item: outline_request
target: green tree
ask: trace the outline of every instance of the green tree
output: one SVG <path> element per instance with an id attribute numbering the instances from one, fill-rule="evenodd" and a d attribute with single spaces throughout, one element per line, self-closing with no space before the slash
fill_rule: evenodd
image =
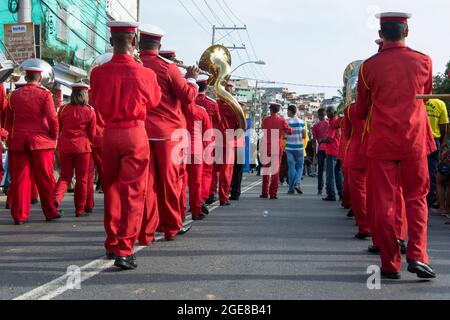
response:
<path id="1" fill-rule="evenodd" d="M 449 75 L 450 69 L 450 62 L 449 62 L 445 71 L 445 73 L 440 73 L 436 76 L 434 78 L 434 87 L 433 92 L 436 94 L 450 94 L 450 79 Z M 448 106 L 450 106 L 450 99 L 446 100 Z"/>

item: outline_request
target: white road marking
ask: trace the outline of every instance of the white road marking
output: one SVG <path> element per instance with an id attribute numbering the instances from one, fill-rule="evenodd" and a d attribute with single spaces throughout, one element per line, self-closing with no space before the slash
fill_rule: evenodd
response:
<path id="1" fill-rule="evenodd" d="M 66 273 L 60 277 L 13 299 L 14 300 L 51 300 L 70 290 L 67 284 L 70 279 L 70 275 Z M 105 258 L 100 258 L 89 263 L 81 267 L 81 275 L 80 284 L 92 278 L 102 272 L 114 266 L 114 260 L 108 260 Z M 257 181 L 242 190 L 243 194 L 254 188 L 262 183 L 261 181 Z M 210 209 L 210 213 L 220 207 L 216 201 Z M 149 247 L 137 246 L 135 249 L 135 254 Z M 163 236 L 157 236 L 154 241 L 159 241 L 163 240 Z"/>

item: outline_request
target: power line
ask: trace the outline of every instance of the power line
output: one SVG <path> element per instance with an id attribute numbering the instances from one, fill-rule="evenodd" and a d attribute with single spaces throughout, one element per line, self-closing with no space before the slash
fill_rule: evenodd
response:
<path id="1" fill-rule="evenodd" d="M 222 25 L 225 26 L 225 24 L 221 18 L 219 17 L 208 3 L 206 0 L 204 0 L 204 2 L 209 10 L 217 21 Z"/>
<path id="2" fill-rule="evenodd" d="M 178 1 L 188 14 L 189 14 L 199 27 L 207 33 L 210 34 L 210 33 L 197 19 L 189 10 L 182 2 L 183 1 L 179 0 Z"/>
<path id="3" fill-rule="evenodd" d="M 98 36 L 99 37 L 105 41 L 105 43 L 109 43 L 110 42 L 95 30 L 93 29 L 86 23 L 79 18 L 74 15 L 74 14 L 62 7 L 59 1 L 56 1 L 59 7 L 63 8 L 67 13 L 78 21 L 82 24 L 88 29 Z M 74 0 L 70 0 L 72 1 Z"/>
<path id="4" fill-rule="evenodd" d="M 206 21 L 211 25 L 213 25 L 213 24 L 206 15 L 207 14 L 204 14 L 203 10 L 200 9 L 200 8 L 195 1 L 196 0 L 191 0 L 194 5 Z"/>
<path id="5" fill-rule="evenodd" d="M 225 6 L 230 12 L 240 23 L 245 24 L 237 15 L 234 14 L 236 13 L 234 13 L 226 2 L 227 1 L 223 0 L 221 1 L 223 2 Z"/>
<path id="6" fill-rule="evenodd" d="M 58 15 L 44 0 L 41 0 L 42 4 L 44 4 L 49 11 L 58 19 L 73 33 L 88 46 L 92 49 L 99 54 L 103 54 L 101 52 L 94 47 L 77 32 L 68 26 L 67 22 Z"/>
<path id="7" fill-rule="evenodd" d="M 304 87 L 321 88 L 338 89 L 342 89 L 342 86 L 321 85 L 311 84 L 292 83 L 288 82 L 274 81 L 268 81 L 260 79 L 255 78 L 251 78 L 235 75 L 237 76 L 233 76 L 234 78 L 251 80 L 254 81 L 258 81 L 259 83 L 274 84 L 286 85 L 291 86 Z"/>
<path id="8" fill-rule="evenodd" d="M 121 2 L 120 0 L 115 0 L 125 11 L 126 12 L 127 12 L 134 21 L 138 21 L 136 19 L 129 11 Z"/>

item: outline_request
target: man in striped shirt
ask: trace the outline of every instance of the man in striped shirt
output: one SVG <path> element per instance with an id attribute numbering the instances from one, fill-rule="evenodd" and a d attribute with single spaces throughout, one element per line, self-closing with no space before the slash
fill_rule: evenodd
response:
<path id="1" fill-rule="evenodd" d="M 288 114 L 289 118 L 288 123 L 293 130 L 293 135 L 287 136 L 286 147 L 286 151 L 288 163 L 289 171 L 289 194 L 294 194 L 296 190 L 298 194 L 303 194 L 301 187 L 301 180 L 303 172 L 304 160 L 304 150 L 303 139 L 306 135 L 306 131 L 304 121 L 297 117 L 297 107 L 294 105 L 289 105 L 288 110 Z"/>

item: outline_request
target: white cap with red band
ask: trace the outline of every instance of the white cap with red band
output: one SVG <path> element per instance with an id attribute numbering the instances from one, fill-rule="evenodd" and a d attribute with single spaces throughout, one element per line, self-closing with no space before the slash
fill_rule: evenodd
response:
<path id="1" fill-rule="evenodd" d="M 72 84 L 71 88 L 73 89 L 71 90 L 90 90 L 90 86 L 87 84 L 80 82 L 81 83 L 76 83 Z"/>
<path id="2" fill-rule="evenodd" d="M 394 12 L 387 12 L 383 13 L 379 13 L 374 16 L 378 19 L 380 19 L 380 23 L 389 22 L 395 22 L 408 23 L 408 19 L 412 18 L 412 14 L 408 13 Z"/>
<path id="3" fill-rule="evenodd" d="M 166 33 L 160 28 L 156 26 L 148 24 L 144 24 L 139 28 L 140 36 L 143 37 L 148 37 L 154 40 L 159 41 L 164 37 Z"/>
<path id="4" fill-rule="evenodd" d="M 111 33 L 118 32 L 137 32 L 137 28 L 139 27 L 139 22 L 131 21 L 112 21 L 108 22 L 108 24 L 109 29 L 110 27 Z"/>

